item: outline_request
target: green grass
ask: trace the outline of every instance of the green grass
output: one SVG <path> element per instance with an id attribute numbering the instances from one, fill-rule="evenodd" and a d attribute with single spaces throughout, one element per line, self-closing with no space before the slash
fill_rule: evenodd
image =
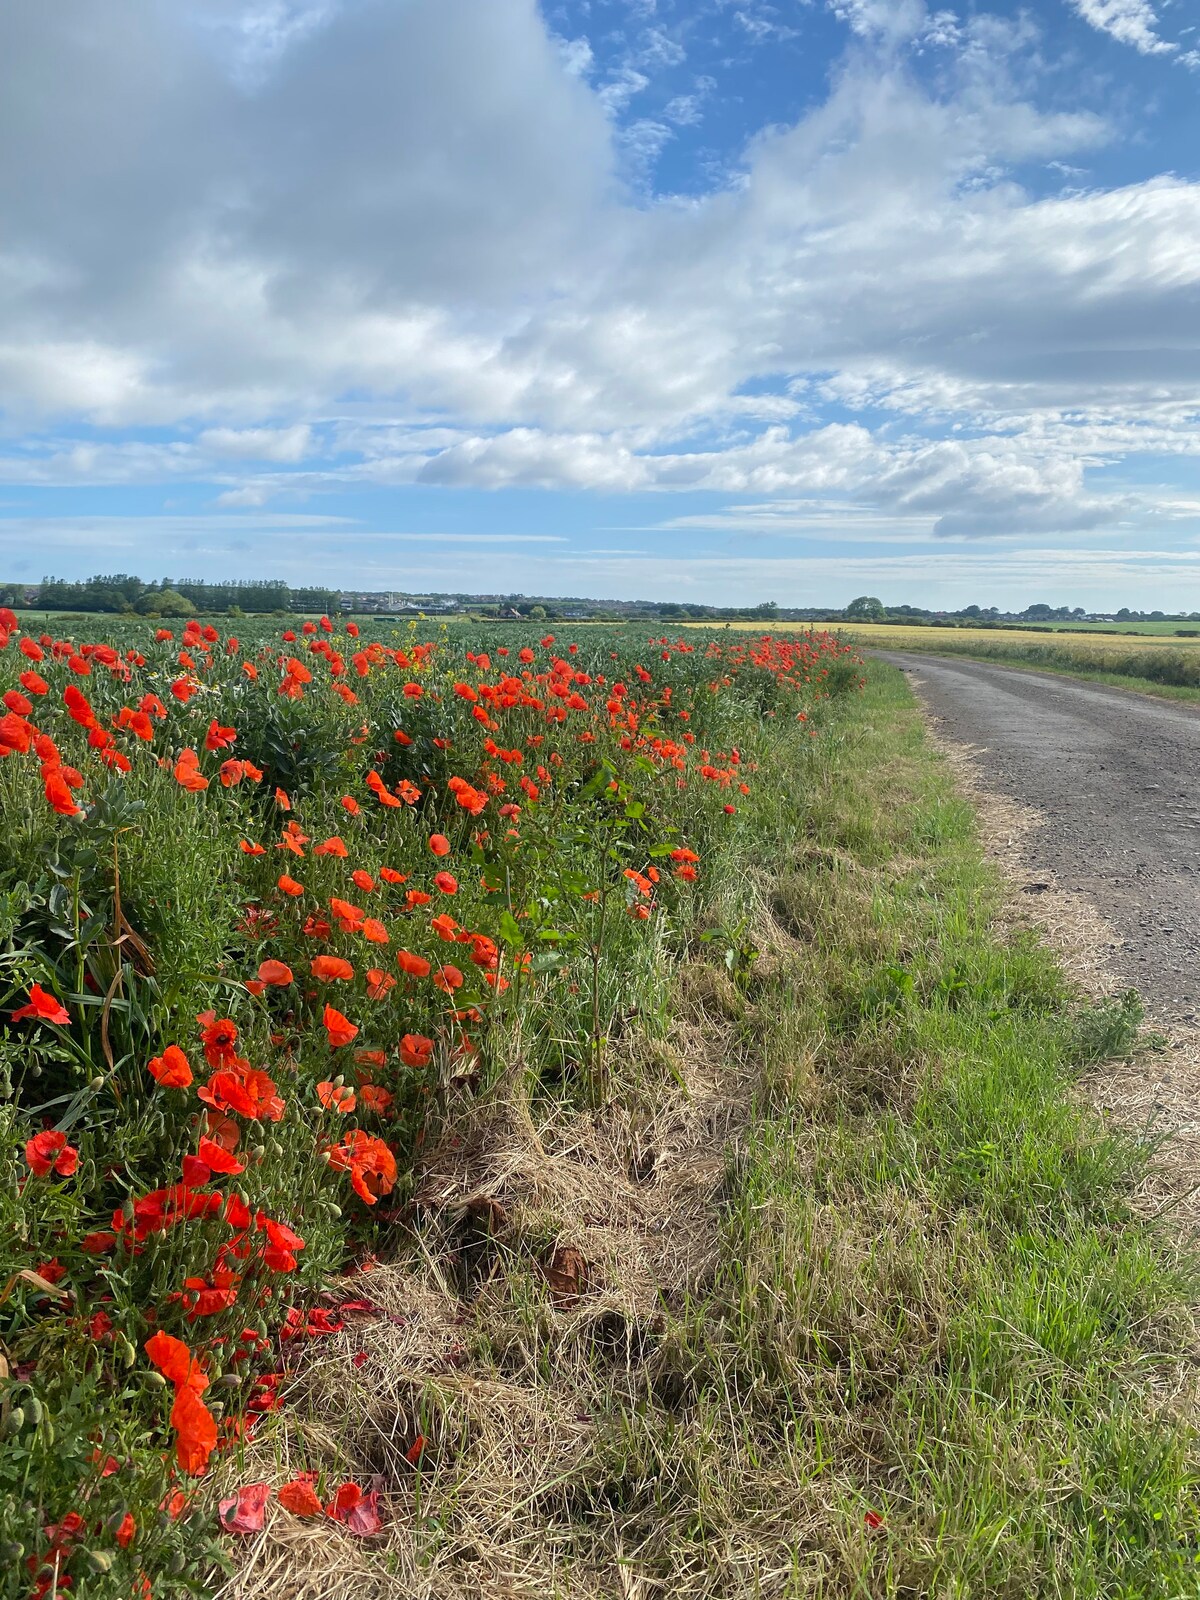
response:
<path id="1" fill-rule="evenodd" d="M 670 1362 L 685 1379 L 683 1408 L 655 1419 L 717 1508 L 706 1550 L 710 1577 L 695 1592 L 796 1595 L 1143 1596 L 1200 1593 L 1195 1466 L 1188 1416 L 1155 1398 L 1168 1393 L 1192 1332 L 1195 1266 L 1128 1212 L 1128 1187 L 1147 1159 L 1134 1140 L 1103 1125 L 1070 1091 L 1080 1068 L 1101 1050 L 1129 1046 L 1137 1007 L 1092 1008 L 1069 995 L 1049 955 L 1032 941 L 1001 942 L 992 928 L 998 887 L 981 858 L 970 814 L 926 744 L 898 676 L 876 668 L 866 704 L 795 821 L 802 841 L 784 854 L 771 893 L 773 913 L 801 942 L 746 988 L 745 1044 L 763 1063 L 760 1115 L 733 1161 L 721 1259 L 711 1291 L 681 1320 Z M 725 1554 L 767 1462 L 779 1504 L 753 1507 L 787 1548 L 786 1522 L 805 1532 L 792 1554 L 794 1573 L 769 1583 L 765 1547 L 738 1583 Z M 695 1513 L 681 1503 L 654 1541 L 678 1585 L 685 1528 Z M 726 1448 L 703 1466 L 704 1417 L 717 1409 L 730 1421 Z M 882 1516 L 887 1528 L 864 1534 L 866 1511 Z"/>
<path id="2" fill-rule="evenodd" d="M 1156 698 L 1185 703 L 1200 703 L 1200 688 L 1187 685 L 1165 684 L 1141 677 L 1124 675 L 1116 672 L 1041 663 L 1035 665 L 1004 656 L 1001 664 L 1014 671 L 1057 676 L 1090 682 Z M 986 661 L 994 658 L 984 651 L 955 651 L 921 650 L 905 645 L 903 650 L 918 653 L 951 655 Z"/>
<path id="3" fill-rule="evenodd" d="M 509 1214 L 498 1241 L 483 1241 L 480 1293 L 446 1306 L 466 1354 L 461 1382 L 406 1371 L 395 1390 L 355 1400 L 353 1450 L 371 1461 L 406 1421 L 432 1441 L 410 1544 L 393 1548 L 387 1573 L 438 1574 L 446 1593 L 468 1592 L 483 1548 L 500 1593 L 508 1571 L 545 1595 L 844 1600 L 1136 1600 L 1200 1595 L 1200 1515 L 1195 1447 L 1195 1260 L 1129 1209 L 1149 1150 L 1093 1113 L 1075 1087 L 1086 1065 L 1131 1048 L 1140 1014 L 1135 997 L 1096 1006 L 1071 992 L 1050 954 L 1031 937 L 1004 932 L 999 879 L 983 859 L 971 811 L 928 741 L 902 675 L 879 663 L 863 696 L 830 712 L 825 736 L 810 745 L 781 733 L 706 880 L 719 886 L 675 982 L 675 1032 L 614 1075 L 596 1126 L 639 1163 L 659 1139 L 665 1164 L 690 1115 L 711 1116 L 725 1172 L 708 1211 L 634 1225 L 634 1236 L 678 1226 L 680 1250 L 647 1305 L 556 1311 L 533 1264 L 555 1239 L 579 1237 L 579 1201 L 551 1205 L 559 1177 L 596 1162 L 595 1137 L 541 1085 L 510 1076 L 497 1094 L 494 1127 L 537 1127 L 536 1155 L 519 1141 L 490 1156 L 482 1133 L 478 1171 L 532 1174 L 498 1191 Z M 625 1168 L 588 1191 L 604 1225 L 620 1228 Z M 443 1281 L 437 1228 L 422 1230 L 413 1265 L 427 1291 Z M 364 1600 L 390 1592 L 381 1567 L 377 1588 L 356 1580 Z M 450 1233 L 451 1261 L 461 1261 L 463 1234 Z"/>
<path id="4" fill-rule="evenodd" d="M 1200 686 L 1159 681 L 1136 673 L 1087 665 L 1086 658 L 1072 660 L 1069 648 L 1059 649 L 1057 656 L 1039 646 L 1028 652 L 1013 646 L 979 644 L 955 645 L 937 640 L 927 644 L 906 639 L 892 647 L 874 643 L 867 648 L 893 649 L 906 653 L 937 655 L 996 662 L 1013 670 L 1054 675 L 1095 683 L 1157 698 L 1186 703 L 1200 703 Z"/>

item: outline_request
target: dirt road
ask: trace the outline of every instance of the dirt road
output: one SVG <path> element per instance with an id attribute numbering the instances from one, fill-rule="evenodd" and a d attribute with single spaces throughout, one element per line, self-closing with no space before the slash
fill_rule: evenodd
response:
<path id="1" fill-rule="evenodd" d="M 872 651 L 903 669 L 946 738 L 971 747 L 982 783 L 995 792 L 1036 810 L 1043 819 L 1026 844 L 1030 894 L 1051 883 L 1086 896 L 1115 929 L 1121 941 L 1108 964 L 1141 994 L 1148 1013 L 1162 1023 L 1194 1026 L 1200 1010 L 1200 709 L 1055 676 L 1016 671 L 989 664 Z"/>

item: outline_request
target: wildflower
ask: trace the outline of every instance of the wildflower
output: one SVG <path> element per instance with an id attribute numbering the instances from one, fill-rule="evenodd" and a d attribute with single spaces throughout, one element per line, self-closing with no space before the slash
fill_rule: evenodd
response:
<path id="1" fill-rule="evenodd" d="M 44 1177 L 53 1173 L 62 1177 L 69 1177 L 78 1169 L 79 1151 L 69 1143 L 66 1134 L 57 1130 L 48 1130 L 38 1134 L 26 1142 L 24 1150 L 26 1160 L 35 1176 Z"/>
<path id="2" fill-rule="evenodd" d="M 267 1073 L 253 1068 L 246 1062 L 237 1059 L 233 1066 L 214 1072 L 205 1086 L 198 1090 L 199 1098 L 219 1112 L 234 1113 L 256 1120 L 280 1121 L 284 1113 L 284 1103 L 277 1093 L 275 1083 Z"/>
<path id="3" fill-rule="evenodd" d="M 399 950 L 397 954 L 397 964 L 406 975 L 415 978 L 423 978 L 428 976 L 431 970 L 431 963 L 424 958 L 405 950 Z"/>
<path id="4" fill-rule="evenodd" d="M 262 1531 L 264 1524 L 265 1509 L 271 1493 L 269 1485 L 263 1481 L 244 1486 L 233 1495 L 220 1500 L 218 1510 L 221 1523 L 226 1532 L 247 1535 Z"/>
<path id="5" fill-rule="evenodd" d="M 393 1096 L 389 1091 L 379 1086 L 371 1084 L 365 1084 L 359 1089 L 358 1096 L 360 1103 L 365 1109 L 381 1115 L 386 1113 L 392 1102 Z"/>
<path id="6" fill-rule="evenodd" d="M 443 834 L 435 833 L 429 838 L 429 848 L 435 856 L 443 857 L 450 853 L 451 847 L 448 839 Z"/>
<path id="7" fill-rule="evenodd" d="M 335 1084 L 327 1080 L 318 1083 L 316 1087 L 319 1100 L 325 1109 L 332 1109 L 344 1114 L 352 1112 L 356 1105 L 356 1092 L 348 1086 Z"/>
<path id="8" fill-rule="evenodd" d="M 423 1068 L 429 1065 L 434 1049 L 434 1041 L 426 1036 L 411 1034 L 403 1035 L 398 1049 L 400 1058 L 404 1065 L 414 1068 Z"/>
<path id="9" fill-rule="evenodd" d="M 370 1537 L 381 1532 L 382 1523 L 378 1510 L 378 1492 L 373 1490 L 366 1494 L 356 1483 L 348 1482 L 341 1485 L 336 1492 L 333 1500 L 326 1508 L 326 1515 L 345 1526 L 348 1531 L 362 1537 Z"/>
<path id="10" fill-rule="evenodd" d="M 456 893 L 458 888 L 458 880 L 449 872 L 441 871 L 435 875 L 433 881 L 436 887 L 443 893 L 452 895 Z"/>
<path id="11" fill-rule="evenodd" d="M 206 1059 L 211 1067 L 226 1067 L 237 1060 L 236 1047 L 238 1032 L 236 1025 L 228 1018 L 217 1020 L 213 1011 L 208 1011 L 198 1015 L 196 1019 L 202 1029 L 202 1043 Z"/>
<path id="12" fill-rule="evenodd" d="M 304 892 L 304 885 L 287 874 L 281 874 L 277 881 L 277 886 L 284 894 L 294 898 L 301 896 Z"/>
<path id="13" fill-rule="evenodd" d="M 316 1474 L 306 1474 L 280 1487 L 277 1493 L 277 1499 L 280 1505 L 293 1514 L 304 1517 L 318 1516 L 323 1513 L 323 1505 L 314 1488 Z"/>
<path id="14" fill-rule="evenodd" d="M 332 1006 L 327 1004 L 324 1009 L 323 1020 L 331 1047 L 337 1048 L 351 1043 L 359 1031 L 358 1027 L 350 1022 L 342 1013 Z"/>
<path id="15" fill-rule="evenodd" d="M 354 968 L 350 962 L 335 956 L 322 955 L 315 958 L 309 963 L 312 976 L 320 981 L 348 981 L 354 978 Z"/>
<path id="16" fill-rule="evenodd" d="M 438 968 L 432 979 L 435 986 L 447 994 L 451 993 L 460 987 L 464 980 L 463 973 L 455 966 L 448 963 Z"/>
<path id="17" fill-rule="evenodd" d="M 385 998 L 389 991 L 396 986 L 397 980 L 392 976 L 381 969 L 372 967 L 368 969 L 366 974 L 368 985 L 367 993 L 369 999 L 378 1000 Z"/>
<path id="18" fill-rule="evenodd" d="M 261 983 L 272 986 L 283 987 L 293 984 L 294 976 L 291 968 L 281 961 L 268 959 L 262 962 L 258 970 L 258 978 Z"/>
<path id="19" fill-rule="evenodd" d="M 148 1070 L 159 1084 L 167 1088 L 186 1088 L 193 1080 L 192 1070 L 185 1054 L 177 1045 L 167 1045 L 162 1056 L 152 1058 L 148 1064 Z"/>
<path id="20" fill-rule="evenodd" d="M 349 1172 L 354 1190 L 368 1205 L 375 1204 L 380 1194 L 390 1193 L 396 1181 L 397 1169 L 394 1156 L 385 1142 L 356 1129 L 347 1134 L 344 1140 L 329 1151 L 330 1165 Z"/>
<path id="21" fill-rule="evenodd" d="M 56 998 L 34 983 L 30 989 L 28 1002 L 23 1006 L 12 1011 L 11 1017 L 14 1022 L 29 1018 L 35 1018 L 59 1025 L 70 1024 L 71 1016 Z"/>

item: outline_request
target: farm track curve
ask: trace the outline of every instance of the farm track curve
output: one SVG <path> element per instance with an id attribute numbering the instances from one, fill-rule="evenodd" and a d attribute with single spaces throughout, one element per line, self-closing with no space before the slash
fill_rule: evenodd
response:
<path id="1" fill-rule="evenodd" d="M 1042 821 L 1026 841 L 1027 892 L 1034 894 L 1052 884 L 1084 896 L 1103 915 L 1121 941 L 1108 957 L 1109 968 L 1139 992 L 1149 1015 L 1163 1024 L 1195 1028 L 1200 1007 L 1200 710 L 1116 689 L 986 663 L 871 650 L 870 654 L 903 669 L 943 737 L 969 749 L 980 780 L 988 789 L 1038 813 Z"/>

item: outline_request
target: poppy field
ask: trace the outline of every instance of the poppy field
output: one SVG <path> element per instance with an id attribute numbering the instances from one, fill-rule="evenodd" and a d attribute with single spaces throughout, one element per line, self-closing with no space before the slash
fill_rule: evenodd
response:
<path id="1" fill-rule="evenodd" d="M 317 1303 L 329 1284 L 389 1247 L 430 1132 L 512 1059 L 583 1106 L 603 1099 L 613 1043 L 655 972 L 688 942 L 711 854 L 737 832 L 766 747 L 821 739 L 822 707 L 863 685 L 853 648 L 827 635 L 654 637 L 644 630 L 587 628 L 576 639 L 515 628 L 382 631 L 333 620 L 159 627 L 135 619 L 106 621 L 106 637 L 60 636 L 0 610 L 0 1594 L 13 1598 L 199 1595 L 226 1541 L 261 1524 L 265 1484 L 217 1502 L 210 1485 L 272 1421 L 289 1368 L 305 1347 L 336 1334 L 357 1300 Z M 381 1528 L 376 1490 L 299 1476 L 277 1492 L 283 1514 L 327 1520 L 368 1539 Z"/>

